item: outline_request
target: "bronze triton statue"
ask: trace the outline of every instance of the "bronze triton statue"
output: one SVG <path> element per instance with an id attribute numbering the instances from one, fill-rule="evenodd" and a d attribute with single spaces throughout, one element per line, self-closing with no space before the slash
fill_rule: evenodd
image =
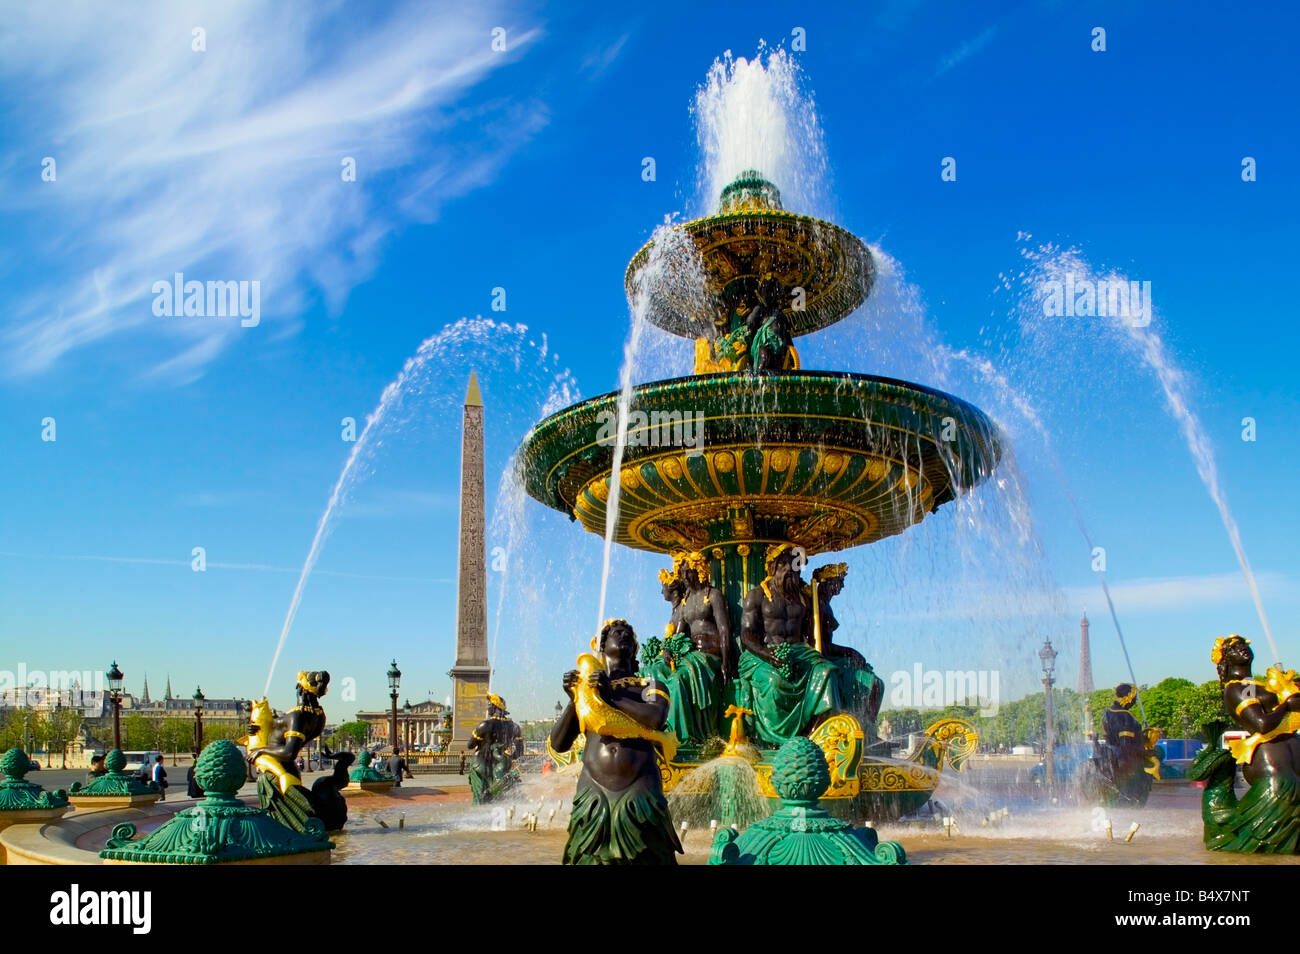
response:
<path id="1" fill-rule="evenodd" d="M 768 549 L 766 560 L 767 578 L 749 592 L 743 603 L 741 642 L 743 649 L 739 665 L 738 705 L 754 713 L 745 719 L 751 727 L 750 736 L 770 745 L 779 745 L 811 729 L 821 718 L 844 711 L 839 692 L 837 665 L 803 640 L 812 603 L 794 563 L 795 551 L 791 544 L 779 544 Z"/>
<path id="2" fill-rule="evenodd" d="M 671 699 L 663 683 L 638 675 L 637 640 L 632 626 L 623 619 L 609 619 L 592 645 L 600 658 L 587 653 L 578 657 L 578 669 L 565 673 L 562 685 L 570 700 L 551 730 L 550 745 L 558 753 L 568 752 L 582 732 L 586 737 L 582 771 L 578 782 L 562 861 L 566 864 L 676 864 L 675 854 L 682 851 L 662 788 L 654 746 L 661 746 L 668 761 L 676 754 L 676 738 L 663 730 Z"/>
<path id="3" fill-rule="evenodd" d="M 1225 748 L 1217 744 L 1226 722 L 1209 723 L 1204 729 L 1211 743 L 1198 754 L 1188 772 L 1189 778 L 1206 782 L 1202 798 L 1203 838 L 1207 849 L 1239 852 L 1281 854 L 1300 854 L 1300 692 L 1294 671 L 1269 668 L 1263 681 L 1251 674 L 1254 655 L 1246 638 L 1233 634 L 1216 640 L 1211 656 L 1218 672 L 1224 707 L 1247 737 L 1230 741 Z M 1238 800 L 1234 788 L 1237 766 L 1250 789 Z"/>
<path id="4" fill-rule="evenodd" d="M 479 804 L 494 800 L 520 781 L 519 771 L 513 766 L 524 753 L 524 743 L 520 726 L 508 717 L 505 701 L 496 693 L 487 693 L 488 707 L 487 718 L 476 727 L 466 746 L 474 753 L 469 765 L 468 775 L 474 803 Z"/>
<path id="5" fill-rule="evenodd" d="M 708 560 L 701 552 L 675 553 L 673 571 L 659 571 L 664 597 L 673 604 L 672 616 L 666 631 L 662 654 L 647 663 L 645 675 L 665 684 L 671 699 L 666 725 L 683 745 L 699 745 L 718 735 L 724 701 L 724 688 L 734 667 L 728 608 L 722 591 L 711 585 Z"/>
<path id="6" fill-rule="evenodd" d="M 324 708 L 319 705 L 319 698 L 327 693 L 330 677 L 327 671 L 304 672 L 297 675 L 297 705 L 277 717 L 265 698 L 253 703 L 248 735 L 240 741 L 246 746 L 250 780 L 256 777 L 261 806 L 280 822 L 300 832 L 309 831 L 309 820 L 315 820 L 328 830 L 342 829 L 347 817 L 346 804 L 335 781 L 321 778 L 310 791 L 303 784 L 297 765 L 298 756 L 324 729 L 326 720 Z"/>

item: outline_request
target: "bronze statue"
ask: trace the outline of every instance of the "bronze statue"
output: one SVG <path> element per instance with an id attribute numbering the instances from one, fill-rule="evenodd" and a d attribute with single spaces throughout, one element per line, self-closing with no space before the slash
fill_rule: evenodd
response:
<path id="1" fill-rule="evenodd" d="M 340 829 L 348 814 L 341 795 L 324 791 L 319 802 L 303 784 L 297 764 L 298 755 L 325 729 L 325 711 L 319 704 L 319 698 L 327 693 L 330 676 L 326 671 L 298 672 L 296 691 L 298 704 L 278 718 L 265 698 L 253 703 L 248 736 L 242 740 L 246 747 L 250 778 L 256 778 L 261 806 L 279 821 L 300 832 L 307 832 L 309 819 L 318 819 L 325 825 L 322 813 Z"/>
<path id="2" fill-rule="evenodd" d="M 807 616 L 804 634 L 805 642 L 818 650 L 836 666 L 839 695 L 846 711 L 853 715 L 872 735 L 883 699 L 884 684 L 864 657 L 852 647 L 836 644 L 833 637 L 840 625 L 831 608 L 831 600 L 842 592 L 848 568 L 844 562 L 819 567 L 813 574 L 814 587 L 809 587 L 809 599 L 816 592 L 816 612 Z"/>
<path id="3" fill-rule="evenodd" d="M 699 745 L 718 734 L 724 699 L 724 689 L 733 668 L 729 616 L 723 592 L 710 584 L 708 558 L 698 552 L 674 554 L 673 571 L 660 571 L 665 597 L 680 594 L 666 633 L 662 655 L 649 663 L 645 674 L 665 684 L 671 697 L 668 726 L 681 743 Z"/>
<path id="4" fill-rule="evenodd" d="M 842 711 L 835 664 L 804 642 L 805 625 L 810 611 L 810 599 L 805 593 L 805 584 L 793 564 L 795 553 L 792 545 L 783 543 L 770 547 L 765 558 L 768 577 L 747 594 L 743 606 L 737 704 L 754 712 L 747 719 L 750 737 L 775 746 L 804 733 L 823 717 Z"/>
<path id="5" fill-rule="evenodd" d="M 561 683 L 570 700 L 552 728 L 549 742 L 556 753 L 568 752 L 582 732 L 586 737 L 582 770 L 574 800 L 563 859 L 564 864 L 676 864 L 675 854 L 682 851 L 663 790 L 654 746 L 661 745 L 668 760 L 675 754 L 675 737 L 662 731 L 671 700 L 662 682 L 638 676 L 636 632 L 624 619 L 606 621 L 593 645 L 600 658 L 587 654 L 579 656 L 579 669 L 566 672 Z"/>
<path id="6" fill-rule="evenodd" d="M 355 759 L 355 754 L 345 751 L 333 752 L 326 746 L 322 746 L 322 755 L 333 762 L 333 768 L 330 775 L 318 779 L 312 784 L 311 795 L 316 816 L 320 818 L 326 829 L 331 832 L 341 830 L 347 821 L 347 807 L 342 792 L 349 782 L 349 770 Z"/>
<path id="7" fill-rule="evenodd" d="M 518 724 L 509 719 L 504 699 L 494 693 L 488 693 L 487 718 L 476 727 L 466 747 L 475 754 L 468 767 L 468 775 L 474 803 L 478 804 L 493 801 L 520 781 L 518 770 L 513 767 L 524 751 L 522 732 Z"/>
<path id="8" fill-rule="evenodd" d="M 1211 744 L 1198 755 L 1189 770 L 1189 777 L 1205 783 L 1202 804 L 1205 846 L 1211 850 L 1279 854 L 1300 854 L 1300 692 L 1294 671 L 1269 668 L 1263 681 L 1251 674 L 1254 656 L 1248 640 L 1236 634 L 1217 639 L 1211 657 L 1217 668 L 1225 710 L 1232 715 L 1233 721 L 1250 736 L 1231 741 L 1225 749 L 1216 744 L 1225 723 L 1207 725 Z M 1233 787 L 1237 765 L 1250 788 L 1239 801 Z"/>
<path id="9" fill-rule="evenodd" d="M 754 294 L 757 305 L 743 317 L 750 332 L 750 367 L 754 372 L 796 370 L 800 367 L 798 357 L 783 311 L 786 299 L 785 289 L 768 272 L 759 283 Z"/>
<path id="10" fill-rule="evenodd" d="M 1085 796 L 1109 804 L 1124 804 L 1145 805 L 1154 780 L 1148 766 L 1155 750 L 1147 745 L 1146 732 L 1131 711 L 1139 693 L 1135 685 L 1122 683 L 1115 687 L 1113 702 L 1103 714 L 1103 733 L 1105 742 L 1094 740 L 1094 754 L 1081 783 Z"/>

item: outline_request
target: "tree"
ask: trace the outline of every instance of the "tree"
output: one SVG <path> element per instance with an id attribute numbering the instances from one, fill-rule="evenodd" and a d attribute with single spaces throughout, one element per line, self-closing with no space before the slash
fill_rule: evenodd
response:
<path id="1" fill-rule="evenodd" d="M 152 720 L 140 713 L 129 713 L 121 718 L 122 749 L 138 751 L 156 748 L 157 734 Z"/>
<path id="2" fill-rule="evenodd" d="M 161 720 L 158 731 L 159 742 L 159 752 L 169 748 L 173 754 L 173 765 L 176 765 L 176 753 L 180 750 L 189 750 L 193 747 L 194 737 L 194 723 L 189 719 L 178 717 L 169 717 Z"/>
<path id="3" fill-rule="evenodd" d="M 67 749 L 81 728 L 83 718 L 78 710 L 71 708 L 57 708 L 48 714 L 50 746 L 51 752 L 59 751 L 62 761 L 62 768 L 67 769 Z"/>
<path id="4" fill-rule="evenodd" d="M 341 724 L 336 731 L 336 735 L 342 736 L 350 742 L 352 746 L 359 747 L 364 746 L 369 736 L 369 724 L 363 721 L 354 721 Z"/>
<path id="5" fill-rule="evenodd" d="M 247 736 L 247 727 L 241 724 L 205 723 L 203 727 L 203 743 L 205 747 L 212 742 L 219 740 L 237 741 Z"/>
<path id="6" fill-rule="evenodd" d="M 1181 695 L 1174 714 L 1176 719 L 1182 727 L 1182 737 L 1201 736 L 1208 744 L 1213 744 L 1216 740 L 1205 738 L 1202 728 L 1206 723 L 1217 721 L 1231 721 L 1223 705 L 1221 686 L 1217 680 L 1213 680 L 1184 691 Z"/>
<path id="7" fill-rule="evenodd" d="M 1182 737 L 1181 726 L 1178 722 L 1175 713 L 1186 691 L 1195 689 L 1195 684 L 1185 678 L 1169 677 L 1142 692 L 1142 701 L 1148 725 L 1162 730 L 1167 737 Z"/>

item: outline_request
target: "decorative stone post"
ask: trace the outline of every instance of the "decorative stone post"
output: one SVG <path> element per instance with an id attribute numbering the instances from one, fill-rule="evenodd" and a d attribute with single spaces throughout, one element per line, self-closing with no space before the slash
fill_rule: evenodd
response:
<path id="1" fill-rule="evenodd" d="M 232 743 L 222 739 L 209 745 L 201 754 L 196 769 L 197 780 L 206 793 L 202 801 L 180 813 L 152 833 L 137 841 L 135 826 L 128 823 L 116 825 L 100 857 L 107 863 L 211 865 L 215 864 L 328 864 L 333 846 L 321 822 L 313 817 L 306 822 L 308 833 L 299 833 L 275 820 L 265 810 L 247 805 L 235 796 L 248 777 L 242 752 Z"/>
<path id="2" fill-rule="evenodd" d="M 105 758 L 106 773 L 85 786 L 75 781 L 70 788 L 69 800 L 77 809 L 92 809 L 134 807 L 151 804 L 159 800 L 161 795 L 155 782 L 141 782 L 136 776 L 125 773 L 126 757 L 120 749 L 112 749 Z"/>
<path id="3" fill-rule="evenodd" d="M 371 767 L 373 756 L 371 752 L 363 750 L 358 758 L 357 767 L 349 774 L 349 783 L 342 791 L 345 796 L 359 793 L 380 794 L 387 793 L 394 787 L 395 779 L 392 775 L 380 772 Z"/>
<path id="4" fill-rule="evenodd" d="M 824 753 L 815 743 L 805 737 L 797 737 L 784 744 L 773 758 L 772 785 L 784 804 L 776 813 L 753 824 L 741 834 L 727 827 L 716 833 L 709 864 L 750 865 L 906 865 L 906 856 L 902 846 L 894 841 L 879 841 L 875 829 L 858 828 L 832 816 L 819 806 L 819 799 L 830 784 L 830 774 Z"/>
<path id="5" fill-rule="evenodd" d="M 48 792 L 38 785 L 25 781 L 25 777 L 32 768 L 32 763 L 24 751 L 16 747 L 9 750 L 0 760 L 0 769 L 5 775 L 4 781 L 0 783 L 0 831 L 14 824 L 38 823 L 57 819 L 71 810 L 66 794 L 62 789 Z M 0 866 L 7 863 L 4 845 L 0 842 Z"/>

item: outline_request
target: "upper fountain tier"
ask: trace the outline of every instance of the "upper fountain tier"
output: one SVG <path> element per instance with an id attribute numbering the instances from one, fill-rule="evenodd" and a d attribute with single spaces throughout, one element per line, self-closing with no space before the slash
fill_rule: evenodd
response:
<path id="1" fill-rule="evenodd" d="M 643 313 L 648 321 L 667 331 L 687 338 L 712 337 L 717 322 L 727 323 L 739 302 L 753 295 L 769 277 L 786 291 L 782 312 L 792 337 L 820 330 L 851 314 L 866 298 L 874 281 L 872 254 L 855 235 L 831 223 L 785 211 L 777 187 L 756 171 L 745 171 L 721 192 L 718 213 L 677 226 L 675 230 L 689 239 L 699 257 L 698 263 L 677 261 L 672 250 L 655 275 L 650 270 L 654 238 L 634 255 L 625 274 L 625 287 L 635 309 L 639 290 L 647 296 Z M 703 274 L 682 275 L 702 269 Z"/>

